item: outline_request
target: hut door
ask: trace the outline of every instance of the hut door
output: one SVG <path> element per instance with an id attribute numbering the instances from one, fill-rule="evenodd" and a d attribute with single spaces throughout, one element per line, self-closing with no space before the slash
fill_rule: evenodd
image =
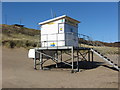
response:
<path id="1" fill-rule="evenodd" d="M 63 33 L 64 31 L 64 24 L 58 24 L 58 33 Z"/>

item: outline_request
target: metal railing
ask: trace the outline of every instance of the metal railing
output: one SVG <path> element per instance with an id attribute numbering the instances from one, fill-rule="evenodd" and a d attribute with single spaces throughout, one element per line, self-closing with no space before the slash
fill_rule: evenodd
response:
<path id="1" fill-rule="evenodd" d="M 75 46 L 82 47 L 93 48 L 98 51 L 102 54 L 106 56 L 106 52 L 105 51 L 111 52 L 109 54 L 113 55 L 110 50 L 110 47 L 106 46 L 100 42 L 99 41 L 95 41 L 89 36 L 82 34 L 71 32 L 64 32 L 66 33 L 59 33 L 49 34 L 42 34 L 41 37 L 44 36 L 45 36 L 47 37 L 43 39 L 45 40 L 41 40 L 41 46 L 44 47 L 52 47 L 48 45 L 50 42 L 54 43 L 55 42 L 56 42 L 56 46 L 52 46 L 55 47 L 59 47 L 59 42 L 64 42 L 64 45 L 62 46 L 73 46 L 76 44 L 73 44 L 73 43 L 77 42 L 75 43 L 79 45 L 77 45 Z M 52 37 L 50 37 L 51 39 L 50 38 L 49 40 L 49 35 L 54 36 L 55 36 L 55 37 L 52 41 Z M 115 57 L 117 63 L 118 60 L 118 57 Z M 63 35 L 62 34 L 63 34 L 64 37 L 65 38 L 61 37 L 60 36 L 60 34 L 61 34 L 61 36 Z M 46 43 L 47 45 L 43 45 Z M 71 42 L 71 44 L 68 43 Z M 62 38 L 63 38 L 63 39 L 59 39 Z"/>
<path id="2" fill-rule="evenodd" d="M 59 44 L 60 42 L 64 42 L 64 45 L 62 46 L 70 46 L 72 45 L 67 45 L 69 41 L 74 42 L 78 42 L 78 34 L 71 32 L 67 32 L 65 33 L 60 33 L 46 34 L 42 34 L 41 37 L 41 42 L 40 42 L 42 47 L 52 47 L 48 44 L 52 43 L 56 43 L 55 47 L 56 45 L 56 47 L 61 46 Z M 53 45 L 53 47 L 54 47 L 54 46 Z"/>
<path id="3" fill-rule="evenodd" d="M 103 50 L 109 51 L 109 47 L 106 47 L 105 45 L 98 41 L 94 41 L 90 36 L 82 34 L 71 32 L 67 32 L 63 33 L 59 33 L 47 34 L 42 34 L 41 36 L 41 40 L 40 41 L 41 47 L 57 47 L 61 45 L 59 45 L 60 43 L 58 42 L 62 42 L 65 44 L 60 46 L 70 46 L 83 47 L 87 47 L 96 49 L 100 50 L 98 48 L 102 47 L 103 48 L 105 49 Z M 52 43 L 54 43 L 52 44 L 56 43 L 56 45 L 51 46 L 48 44 Z M 102 54 L 104 54 L 103 52 Z"/>
<path id="4" fill-rule="evenodd" d="M 93 39 L 89 36 L 82 34 L 71 32 L 66 32 L 64 33 L 59 33 L 47 34 L 43 34 L 41 35 L 41 39 L 40 43 L 42 47 L 50 47 L 48 44 L 48 43 L 53 42 L 54 43 L 55 42 L 58 44 L 55 46 L 59 46 L 58 43 L 59 42 L 63 41 L 64 43 L 65 41 L 65 45 L 63 46 L 70 46 L 66 44 L 68 44 L 68 41 L 78 42 L 78 46 L 82 47 L 81 46 L 81 44 L 84 45 L 83 48 L 85 45 L 94 46 L 105 46 L 101 43 L 93 41 Z M 63 35 L 64 37 L 65 38 L 61 37 L 62 38 L 64 39 L 61 39 L 60 40 L 60 35 L 62 36 Z M 47 43 L 47 45 L 46 46 L 43 44 Z M 44 41 L 43 39 L 44 37 Z M 52 39 L 49 39 L 50 38 Z"/>

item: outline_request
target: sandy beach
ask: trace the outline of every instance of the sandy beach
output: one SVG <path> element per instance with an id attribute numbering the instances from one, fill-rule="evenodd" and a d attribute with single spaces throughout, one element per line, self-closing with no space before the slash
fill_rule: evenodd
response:
<path id="1" fill-rule="evenodd" d="M 97 67 L 89 69 L 82 69 L 82 71 L 81 72 L 73 73 L 73 74 L 68 70 L 55 69 L 49 70 L 38 70 L 40 69 L 34 70 L 33 67 L 33 60 L 29 59 L 28 59 L 27 55 L 28 51 L 27 50 L 22 48 L 16 49 L 14 49 L 2 48 L 2 66 L 3 70 L 2 75 L 2 88 L 117 88 L 118 86 L 118 71 L 115 70 L 110 67 L 112 66 L 107 65 L 103 60 L 96 56 L 94 56 L 94 62 L 103 63 L 102 65 L 98 65 Z"/>

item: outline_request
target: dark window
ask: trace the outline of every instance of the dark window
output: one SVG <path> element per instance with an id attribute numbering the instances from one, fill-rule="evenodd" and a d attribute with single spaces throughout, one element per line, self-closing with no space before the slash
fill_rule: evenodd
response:
<path id="1" fill-rule="evenodd" d="M 73 32 L 73 29 L 71 27 L 70 32 Z"/>

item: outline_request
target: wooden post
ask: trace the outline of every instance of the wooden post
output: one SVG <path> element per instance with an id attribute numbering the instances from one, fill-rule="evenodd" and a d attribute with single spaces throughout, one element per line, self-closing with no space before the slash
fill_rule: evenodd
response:
<path id="1" fill-rule="evenodd" d="M 58 52 L 56 50 L 55 55 L 55 57 L 56 61 L 55 59 L 56 63 L 56 69 L 58 67 L 57 62 L 58 64 Z"/>
<path id="2" fill-rule="evenodd" d="M 92 63 L 94 58 L 93 56 L 93 52 L 91 52 L 92 54 Z"/>
<path id="3" fill-rule="evenodd" d="M 37 55 L 36 50 L 35 48 L 35 53 L 34 64 L 34 69 L 36 69 L 36 53 Z"/>
<path id="4" fill-rule="evenodd" d="M 93 52 L 91 52 L 92 54 L 92 68 L 93 66 L 93 61 L 94 57 L 93 56 Z"/>
<path id="5" fill-rule="evenodd" d="M 42 50 L 40 53 L 40 70 L 42 70 L 43 69 L 42 64 L 43 63 L 42 52 L 41 54 Z"/>
<path id="6" fill-rule="evenodd" d="M 79 54 L 77 49 L 77 69 L 79 73 Z"/>
<path id="7" fill-rule="evenodd" d="M 62 51 L 61 49 L 61 54 L 60 61 L 61 59 L 60 66 L 61 68 L 62 66 Z"/>
<path id="8" fill-rule="evenodd" d="M 88 60 L 90 63 L 90 51 L 88 49 Z"/>
<path id="9" fill-rule="evenodd" d="M 71 54 L 72 62 L 72 72 L 74 69 L 74 51 L 72 46 L 71 50 Z"/>
<path id="10" fill-rule="evenodd" d="M 61 63 L 62 61 L 62 49 L 61 51 Z"/>

